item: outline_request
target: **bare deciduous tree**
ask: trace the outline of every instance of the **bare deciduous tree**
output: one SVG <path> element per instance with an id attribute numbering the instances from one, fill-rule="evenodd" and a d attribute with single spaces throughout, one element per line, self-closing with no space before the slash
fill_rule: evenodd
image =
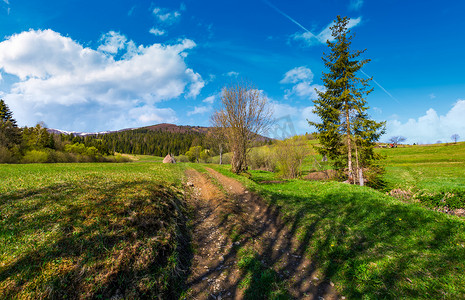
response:
<path id="1" fill-rule="evenodd" d="M 453 134 L 451 137 L 451 139 L 455 142 L 453 143 L 457 143 L 457 142 L 460 138 L 461 137 L 457 134 Z"/>
<path id="2" fill-rule="evenodd" d="M 212 117 L 212 122 L 215 127 L 222 128 L 228 141 L 232 155 L 232 171 L 237 174 L 247 170 L 247 154 L 249 146 L 259 133 L 266 131 L 271 124 L 272 120 L 272 110 L 268 104 L 268 100 L 261 92 L 248 82 L 240 81 L 222 89 L 220 109 L 216 110 Z"/>
<path id="3" fill-rule="evenodd" d="M 395 145 L 397 145 L 399 143 L 405 142 L 406 138 L 402 136 L 394 136 L 390 138 L 389 141 L 390 142 Z"/>

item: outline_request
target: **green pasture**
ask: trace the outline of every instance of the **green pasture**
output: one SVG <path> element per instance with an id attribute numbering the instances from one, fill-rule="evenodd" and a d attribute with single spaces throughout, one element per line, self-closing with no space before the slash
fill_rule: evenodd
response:
<path id="1" fill-rule="evenodd" d="M 186 240 L 184 225 L 186 220 L 182 185 L 184 170 L 182 165 L 167 165 L 156 163 L 74 163 L 62 164 L 0 165 L 0 298 L 5 299 L 57 299 L 72 298 L 107 299 L 124 295 L 134 298 L 170 298 L 179 295 L 179 272 Z"/>
<path id="2" fill-rule="evenodd" d="M 379 153 L 383 154 L 386 158 L 383 164 L 385 168 L 386 172 L 385 178 L 390 188 L 399 188 L 412 191 L 425 190 L 431 192 L 444 192 L 456 190 L 465 190 L 465 143 L 450 144 L 421 145 L 382 149 L 378 149 Z"/>
<path id="3" fill-rule="evenodd" d="M 404 203 L 370 188 L 335 182 L 312 182 L 298 179 L 282 181 L 272 173 L 263 171 L 251 171 L 249 176 L 238 176 L 231 173 L 226 166 L 215 166 L 215 169 L 244 183 L 251 189 L 263 195 L 271 205 L 278 208 L 294 234 L 302 241 L 301 250 L 316 263 L 313 269 L 321 281 L 334 282 L 343 295 L 351 299 L 465 299 L 465 221 L 460 218 L 433 211 L 415 204 Z"/>

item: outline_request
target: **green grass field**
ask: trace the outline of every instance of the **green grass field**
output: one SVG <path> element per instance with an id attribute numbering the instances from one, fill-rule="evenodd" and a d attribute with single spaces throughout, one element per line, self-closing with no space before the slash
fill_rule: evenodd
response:
<path id="1" fill-rule="evenodd" d="M 179 271 L 185 237 L 180 232 L 186 221 L 182 184 L 184 167 L 180 165 L 167 165 L 156 163 L 83 163 L 79 164 L 54 164 L 0 165 L 0 299 L 25 298 L 31 299 L 48 298 L 58 299 L 69 298 L 109 298 L 113 296 L 124 295 L 134 298 L 166 298 L 175 297 L 179 292 Z"/>
<path id="2" fill-rule="evenodd" d="M 180 268 L 188 263 L 184 261 L 188 247 L 186 208 L 183 199 L 184 169 L 190 166 L 201 169 L 200 164 L 160 164 L 161 157 L 137 156 L 132 163 L 101 163 L 0 165 L 0 298 L 110 298 L 121 294 L 131 298 L 178 298 L 183 289 Z M 298 179 L 282 181 L 275 173 L 252 170 L 250 178 L 230 174 L 228 166 L 208 165 L 231 177 L 239 179 L 251 189 L 260 193 L 273 205 L 277 206 L 295 234 L 299 236 L 306 253 L 315 261 L 322 280 L 333 281 L 344 296 L 359 299 L 435 298 L 454 299 L 465 298 L 465 219 L 430 210 L 416 203 L 405 203 L 372 189 L 335 182 L 312 182 Z M 390 188 L 437 193 L 448 191 L 465 191 L 465 142 L 454 145 L 435 145 L 376 150 L 385 155 L 386 180 Z M 311 156 L 304 162 L 309 169 L 313 163 Z M 263 182 L 280 181 L 271 185 Z"/>
<path id="3" fill-rule="evenodd" d="M 385 178 L 391 188 L 400 188 L 413 191 L 422 190 L 433 192 L 437 192 L 460 189 L 465 191 L 465 142 L 454 144 L 441 144 L 422 146 L 411 146 L 388 149 L 377 149 L 380 153 L 386 156 L 384 163 L 386 174 Z"/>
<path id="4" fill-rule="evenodd" d="M 465 221 L 457 217 L 429 210 L 419 205 L 401 202 L 373 189 L 334 182 L 311 182 L 297 179 L 273 184 L 259 183 L 265 181 L 280 180 L 272 173 L 261 171 L 251 171 L 251 179 L 230 173 L 227 166 L 214 166 L 223 174 L 236 178 L 244 183 L 250 188 L 262 194 L 270 203 L 279 207 L 282 214 L 294 232 L 301 240 L 306 252 L 316 263 L 323 280 L 334 281 L 341 293 L 350 299 L 461 299 L 465 297 Z"/>

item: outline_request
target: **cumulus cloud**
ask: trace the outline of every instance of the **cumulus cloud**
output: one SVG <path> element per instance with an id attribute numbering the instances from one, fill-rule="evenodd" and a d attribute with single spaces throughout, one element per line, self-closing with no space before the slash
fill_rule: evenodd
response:
<path id="1" fill-rule="evenodd" d="M 335 41 L 331 34 L 331 29 L 329 28 L 335 24 L 332 22 L 323 29 L 320 33 L 316 35 L 308 31 L 301 33 L 296 33 L 290 37 L 294 40 L 302 42 L 304 46 L 308 46 L 307 47 L 326 43 L 328 41 Z M 361 17 L 353 19 L 350 19 L 347 27 L 348 29 L 352 28 L 356 26 L 361 22 L 362 18 Z"/>
<path id="2" fill-rule="evenodd" d="M 217 96 L 215 95 L 211 95 L 213 96 L 210 96 L 204 99 L 202 102 L 210 104 L 213 104 Z"/>
<path id="3" fill-rule="evenodd" d="M 299 67 L 297 67 L 286 72 L 284 78 L 279 82 L 282 83 L 296 83 L 300 81 L 312 81 L 314 76 L 311 70 L 303 66 Z"/>
<path id="4" fill-rule="evenodd" d="M 153 9 L 153 13 L 157 20 L 162 23 L 171 24 L 175 22 L 181 17 L 181 13 L 177 11 L 169 11 L 169 10 L 165 8 L 156 7 Z"/>
<path id="5" fill-rule="evenodd" d="M 184 60 L 188 50 L 196 46 L 193 41 L 186 39 L 171 45 L 155 44 L 148 46 L 137 46 L 120 33 L 110 32 L 102 37 L 100 46 L 95 50 L 83 46 L 71 39 L 51 30 L 32 30 L 8 37 L 0 45 L 0 71 L 17 76 L 18 80 L 11 87 L 4 97 L 15 113 L 19 122 L 30 125 L 38 121 L 39 113 L 49 126 L 60 126 L 64 129 L 80 130 L 103 129 L 119 129 L 122 124 L 128 123 L 132 126 L 152 120 L 174 119 L 175 112 L 156 108 L 155 104 L 161 101 L 173 99 L 181 96 L 196 97 L 204 85 L 202 77 L 192 69 L 188 68 Z M 79 120 L 87 120 L 85 128 L 69 128 Z M 145 107 L 146 111 L 134 108 Z M 141 112 L 140 116 L 136 116 L 135 112 Z"/>
<path id="6" fill-rule="evenodd" d="M 238 77 L 239 75 L 239 73 L 234 71 L 231 71 L 224 74 L 227 76 L 232 77 Z"/>
<path id="7" fill-rule="evenodd" d="M 127 39 L 123 34 L 122 36 L 119 32 L 111 31 L 101 36 L 100 42 L 102 43 L 98 48 L 99 51 L 106 52 L 112 54 L 116 54 L 120 50 L 124 49 L 127 41 Z"/>
<path id="8" fill-rule="evenodd" d="M 176 113 L 173 109 L 169 108 L 159 108 L 147 106 L 140 107 L 134 108 L 129 111 L 129 115 L 133 118 L 139 120 L 143 124 L 166 123 L 172 123 L 177 121 Z"/>
<path id="9" fill-rule="evenodd" d="M 316 130 L 309 125 L 308 121 L 313 121 L 318 122 L 319 120 L 318 116 L 313 113 L 314 106 L 307 106 L 301 107 L 293 106 L 289 104 L 272 101 L 271 104 L 273 110 L 274 124 L 266 134 L 268 137 L 280 139 L 287 138 L 296 134 L 301 134 L 307 132 L 312 132 Z"/>
<path id="10" fill-rule="evenodd" d="M 322 91 L 326 88 L 323 86 L 316 84 L 312 84 L 314 76 L 311 70 L 305 66 L 301 66 L 292 69 L 285 73 L 283 79 L 279 82 L 282 84 L 293 84 L 292 88 L 285 90 L 285 99 L 288 99 L 296 94 L 298 97 L 310 99 L 312 100 L 317 98 L 318 96 L 315 89 Z"/>
<path id="11" fill-rule="evenodd" d="M 166 32 L 163 30 L 162 30 L 155 28 L 151 28 L 149 31 L 150 33 L 155 35 L 156 36 L 161 36 L 165 34 Z"/>
<path id="12" fill-rule="evenodd" d="M 450 141 L 451 134 L 459 134 L 462 138 L 465 137 L 465 122 L 463 122 L 463 117 L 465 114 L 465 100 L 458 100 L 448 112 L 444 115 L 438 115 L 436 111 L 431 108 L 422 116 L 417 119 L 409 119 L 407 122 L 403 123 L 395 119 L 387 121 L 387 133 L 385 136 L 386 141 L 392 136 L 396 136 L 400 135 L 406 137 L 408 143 L 433 143 L 439 140 L 444 141 Z"/>
<path id="13" fill-rule="evenodd" d="M 189 116 L 197 114 L 204 114 L 211 111 L 212 110 L 212 106 L 195 106 L 193 111 L 191 111 L 187 112 L 188 117 Z"/>

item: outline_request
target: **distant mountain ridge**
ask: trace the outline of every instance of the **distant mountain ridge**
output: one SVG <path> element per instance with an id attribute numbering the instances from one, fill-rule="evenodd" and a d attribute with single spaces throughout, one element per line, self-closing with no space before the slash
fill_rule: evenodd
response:
<path id="1" fill-rule="evenodd" d="M 207 133 L 210 129 L 210 127 L 197 126 L 183 125 L 178 125 L 167 123 L 161 123 L 159 124 L 153 125 L 136 128 L 129 128 L 118 130 L 111 131 L 91 132 L 85 132 L 67 131 L 58 129 L 48 128 L 47 131 L 51 133 L 57 134 L 61 134 L 79 136 L 83 137 L 93 135 L 102 135 L 133 130 L 140 130 L 161 131 L 165 131 L 175 133 L 186 133 L 190 132 Z"/>

